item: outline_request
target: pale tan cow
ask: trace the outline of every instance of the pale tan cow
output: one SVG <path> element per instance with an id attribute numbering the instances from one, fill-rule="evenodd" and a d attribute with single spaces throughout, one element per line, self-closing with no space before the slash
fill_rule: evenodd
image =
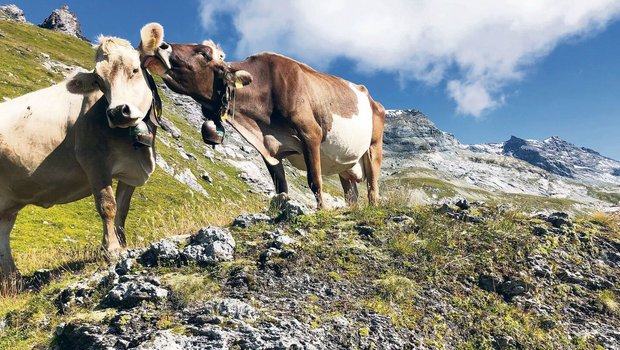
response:
<path id="1" fill-rule="evenodd" d="M 155 169 L 155 155 L 153 147 L 133 142 L 130 130 L 135 131 L 138 124 L 144 128 L 143 120 L 149 125 L 151 133 L 141 134 L 151 142 L 156 132 L 156 126 L 150 119 L 154 110 L 160 110 L 159 98 L 151 77 L 141 67 L 138 53 L 126 40 L 102 36 L 96 52 L 96 66 L 93 72 L 82 72 L 56 85 L 30 93 L 0 104 L 0 262 L 4 278 L 18 275 L 9 245 L 9 237 L 18 213 L 24 206 L 31 204 L 47 208 L 53 205 L 72 202 L 94 194 L 96 206 L 103 222 L 103 247 L 113 254 L 125 248 L 124 226 L 134 188 L 144 184 Z M 115 197 L 112 188 L 112 179 L 119 180 Z"/>

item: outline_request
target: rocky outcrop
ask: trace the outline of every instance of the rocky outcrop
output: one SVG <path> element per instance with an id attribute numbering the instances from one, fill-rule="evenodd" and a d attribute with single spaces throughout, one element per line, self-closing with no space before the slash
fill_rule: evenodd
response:
<path id="1" fill-rule="evenodd" d="M 56 31 L 76 37 L 86 41 L 90 41 L 82 35 L 80 22 L 78 20 L 76 15 L 70 11 L 68 6 L 64 4 L 64 6 L 53 11 L 39 26 L 39 27 Z"/>
<path id="2" fill-rule="evenodd" d="M 586 220 L 575 220 L 565 212 L 527 216 L 521 213 L 517 221 L 505 208 L 461 200 L 457 205 L 432 206 L 426 209 L 384 208 L 374 211 L 327 213 L 304 217 L 302 221 L 267 221 L 265 214 L 245 215 L 241 219 L 260 218 L 259 222 L 230 229 L 219 227 L 204 228 L 192 237 L 178 236 L 158 241 L 146 250 L 131 250 L 115 267 L 73 284 L 58 293 L 55 306 L 72 320 L 56 329 L 51 349 L 230 349 L 433 349 L 440 345 L 451 348 L 467 343 L 477 347 L 504 349 L 548 347 L 562 349 L 572 348 L 571 342 L 584 342 L 584 348 L 615 348 L 620 337 L 616 287 L 620 262 L 620 244 L 607 233 Z M 143 256 L 151 254 L 158 262 L 182 259 L 182 248 L 219 242 L 235 250 L 233 235 L 241 239 L 235 256 L 198 266 L 158 267 L 147 263 Z M 138 266 L 119 278 L 114 271 L 125 261 L 140 256 Z M 449 240 L 437 248 L 424 241 L 437 240 Z M 90 311 L 98 314 L 105 312 L 106 317 L 82 317 Z M 411 236 L 415 238 L 407 246 L 401 243 Z M 511 222 L 497 231 L 498 222 Z M 441 235 L 428 231 L 440 226 Z M 552 250 L 549 242 L 556 242 Z"/>
<path id="3" fill-rule="evenodd" d="M 4 20 L 11 21 L 19 23 L 27 23 L 26 18 L 22 9 L 13 4 L 0 6 L 0 20 Z"/>
<path id="4" fill-rule="evenodd" d="M 457 139 L 452 135 L 438 129 L 427 116 L 416 110 L 388 110 L 386 113 L 386 120 L 384 132 L 384 150 L 387 155 L 408 154 L 421 152 L 453 150 L 459 143 Z"/>

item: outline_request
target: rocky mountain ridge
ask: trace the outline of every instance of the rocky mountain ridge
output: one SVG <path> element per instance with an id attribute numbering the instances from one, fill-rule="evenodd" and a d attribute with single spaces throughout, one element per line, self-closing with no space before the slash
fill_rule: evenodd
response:
<path id="1" fill-rule="evenodd" d="M 576 146 L 556 136 L 553 136 L 541 141 L 537 140 L 527 140 L 513 136 L 502 144 L 473 145 L 469 146 L 470 150 L 481 153 L 500 154 L 520 159 L 549 172 L 564 177 L 595 183 L 607 183 L 620 185 L 620 162 L 604 156 L 589 148 Z"/>
<path id="2" fill-rule="evenodd" d="M 529 195 L 572 200 L 601 208 L 617 206 L 620 199 L 620 177 L 616 176 L 620 162 L 604 157 L 592 150 L 575 146 L 554 136 L 544 141 L 524 140 L 514 137 L 502 144 L 463 145 L 455 137 L 436 128 L 427 116 L 416 110 L 392 110 L 387 112 L 384 146 L 385 154 L 383 172 L 385 180 L 398 183 L 406 182 L 412 179 L 429 178 L 441 179 L 448 188 L 448 194 L 485 200 L 503 194 Z M 433 201 L 434 195 L 413 189 L 411 195 L 419 201 Z"/>
<path id="3" fill-rule="evenodd" d="M 64 5 L 57 9 L 53 10 L 51 14 L 40 24 L 38 26 L 42 28 L 59 32 L 90 42 L 81 32 L 81 25 L 76 15 L 69 9 L 68 5 Z M 0 20 L 5 20 L 20 23 L 29 23 L 24 15 L 24 11 L 14 4 L 10 4 L 0 6 Z"/>
<path id="4" fill-rule="evenodd" d="M 0 20 L 4 20 L 11 21 L 19 23 L 27 23 L 27 21 L 23 10 L 13 4 L 4 5 L 0 6 Z"/>

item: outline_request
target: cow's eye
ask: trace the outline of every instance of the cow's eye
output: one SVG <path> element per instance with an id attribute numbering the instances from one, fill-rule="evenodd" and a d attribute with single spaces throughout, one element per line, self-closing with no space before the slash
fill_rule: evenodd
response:
<path id="1" fill-rule="evenodd" d="M 138 68 L 134 68 L 132 72 L 134 75 L 137 74 L 138 74 L 139 70 Z"/>
<path id="2" fill-rule="evenodd" d="M 211 59 L 211 58 L 207 52 L 201 51 L 199 54 L 208 61 L 212 60 Z"/>

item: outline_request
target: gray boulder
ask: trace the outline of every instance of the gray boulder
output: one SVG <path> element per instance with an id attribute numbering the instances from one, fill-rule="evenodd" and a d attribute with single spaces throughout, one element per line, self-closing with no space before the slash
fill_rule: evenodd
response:
<path id="1" fill-rule="evenodd" d="M 261 223 L 266 223 L 272 220 L 268 215 L 262 213 L 255 213 L 253 214 L 242 214 L 237 217 L 233 222 L 232 226 L 234 227 L 247 228 L 253 225 Z"/>
<path id="2" fill-rule="evenodd" d="M 140 261 L 143 265 L 148 266 L 166 265 L 168 266 L 172 265 L 176 265 L 180 256 L 178 246 L 174 241 L 163 239 L 159 241 L 152 244 L 140 257 Z"/>
<path id="3" fill-rule="evenodd" d="M 103 300 L 102 305 L 107 307 L 130 308 L 137 306 L 143 301 L 158 302 L 167 298 L 169 293 L 166 289 L 161 288 L 158 280 L 154 278 L 149 278 L 130 276 L 122 276 L 119 283 L 110 290 Z"/>
<path id="4" fill-rule="evenodd" d="M 236 243 L 229 230 L 221 227 L 206 227 L 199 230 L 198 234 L 191 238 L 190 244 L 180 253 L 187 260 L 209 265 L 225 261 L 232 261 L 234 258 L 234 250 Z"/>

